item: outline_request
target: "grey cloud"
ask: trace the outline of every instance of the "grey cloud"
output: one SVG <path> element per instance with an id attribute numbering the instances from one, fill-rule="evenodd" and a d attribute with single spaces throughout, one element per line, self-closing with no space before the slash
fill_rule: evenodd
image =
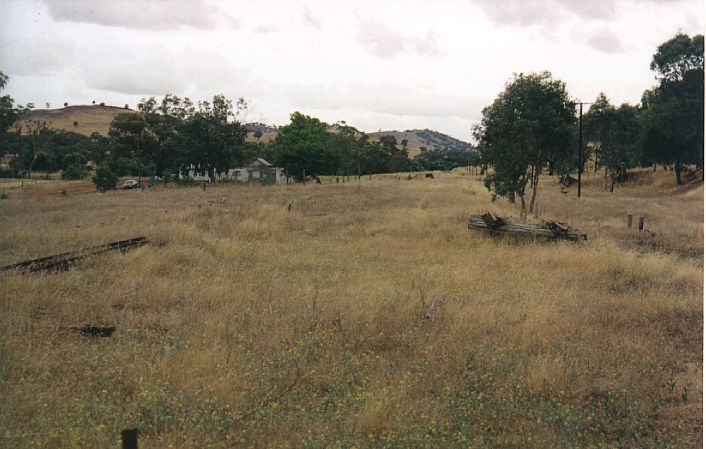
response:
<path id="1" fill-rule="evenodd" d="M 176 0 L 168 2 L 121 0 L 99 1 L 75 0 L 43 0 L 48 8 L 50 16 L 57 21 L 64 21 L 78 23 L 88 23 L 108 26 L 152 30 L 161 30 L 188 27 L 204 29 L 214 28 L 222 24 L 232 27 L 237 27 L 237 21 L 222 11 L 214 4 L 201 0 L 188 1 L 182 0 Z"/>
<path id="2" fill-rule="evenodd" d="M 577 0 L 506 0 L 502 1 L 490 0 L 475 0 L 474 4 L 478 5 L 492 21 L 500 25 L 512 25 L 527 26 L 551 24 L 558 20 L 565 14 L 572 14 L 589 19 L 610 20 L 616 11 L 614 0 L 587 1 Z"/>
<path id="3" fill-rule="evenodd" d="M 405 44 L 401 36 L 383 24 L 375 21 L 370 20 L 364 23 L 359 33 L 358 42 L 364 46 L 370 52 L 382 58 L 390 58 L 404 50 Z"/>
<path id="4" fill-rule="evenodd" d="M 443 52 L 440 45 L 438 33 L 434 30 L 429 30 L 427 33 L 425 38 L 421 39 L 413 39 L 409 44 L 411 48 L 419 54 L 424 55 L 437 55 Z"/>
<path id="5" fill-rule="evenodd" d="M 4 70 L 16 75 L 46 76 L 55 75 L 71 64 L 75 52 L 73 46 L 61 38 L 55 37 L 51 39 L 36 38 L 11 40 L 8 44 L 0 46 L 0 58 L 3 62 Z"/>
<path id="6" fill-rule="evenodd" d="M 346 86 L 332 85 L 304 85 L 292 86 L 286 89 L 288 100 L 296 107 L 306 107 L 333 110 L 341 110 L 348 109 L 399 116 L 420 117 L 459 117 L 482 107 L 482 100 L 460 95 L 452 95 L 426 90 L 411 92 L 407 89 L 392 85 L 376 86 L 366 85 Z"/>
<path id="7" fill-rule="evenodd" d="M 602 20 L 611 20 L 615 17 L 617 10 L 615 0 L 600 0 L 596 1 L 574 0 L 563 1 L 562 4 L 567 11 L 576 15 L 587 19 Z"/>
<path id="8" fill-rule="evenodd" d="M 304 25 L 314 28 L 318 29 L 321 27 L 320 20 L 314 16 L 309 8 L 305 6 L 303 10 L 302 16 Z"/>
<path id="9" fill-rule="evenodd" d="M 155 46 L 148 52 L 136 53 L 125 50 L 120 52 L 106 47 L 98 51 L 93 59 L 87 59 L 81 62 L 81 76 L 88 87 L 117 93 L 143 96 L 170 93 L 183 96 L 191 92 L 214 93 L 213 89 L 220 90 L 235 83 L 238 89 L 245 89 L 252 84 L 251 77 L 245 70 L 235 67 L 214 51 L 200 50 L 199 56 L 210 63 L 206 64 L 184 64 L 180 52 L 191 53 L 197 50 L 188 48 L 172 49 L 161 46 Z M 120 60 L 119 64 L 109 63 Z M 246 92 L 239 92 L 240 96 Z"/>
<path id="10" fill-rule="evenodd" d="M 371 53 L 383 59 L 389 59 L 404 51 L 411 51 L 421 55 L 437 55 L 443 52 L 438 38 L 438 34 L 434 30 L 429 30 L 424 38 L 405 36 L 393 30 L 383 23 L 375 20 L 368 20 L 361 25 L 358 37 L 358 42 Z"/>
<path id="11" fill-rule="evenodd" d="M 478 5 L 492 21 L 500 25 L 514 25 L 527 26 L 552 21 L 556 13 L 547 3 L 534 0 L 506 0 L 502 1 L 486 0 L 477 0 L 473 3 Z"/>
<path id="12" fill-rule="evenodd" d="M 591 33 L 587 40 L 590 46 L 602 52 L 611 54 L 624 52 L 625 49 L 620 40 L 609 28 L 600 28 Z"/>
<path id="13" fill-rule="evenodd" d="M 272 33 L 277 31 L 276 27 L 272 25 L 260 25 L 253 29 L 254 33 L 265 34 Z"/>
<path id="14" fill-rule="evenodd" d="M 611 21 L 615 19 L 618 11 L 618 4 L 625 3 L 625 0 L 472 0 L 472 4 L 478 5 L 492 21 L 500 25 L 517 25 L 521 26 L 548 25 L 554 24 L 563 17 L 573 15 L 588 20 Z M 640 3 L 680 3 L 686 0 L 641 0 L 635 3 L 635 7 L 640 7 Z"/>

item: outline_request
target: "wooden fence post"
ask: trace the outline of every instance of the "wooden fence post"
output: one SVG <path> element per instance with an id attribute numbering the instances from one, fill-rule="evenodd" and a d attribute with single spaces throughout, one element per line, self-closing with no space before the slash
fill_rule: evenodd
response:
<path id="1" fill-rule="evenodd" d="M 630 228 L 632 227 L 632 222 L 633 216 L 630 214 L 628 214 L 627 219 L 627 227 Z"/>
<path id="2" fill-rule="evenodd" d="M 134 428 L 135 429 L 126 429 L 121 431 L 122 443 L 122 449 L 137 449 L 138 447 L 137 443 L 138 429 Z"/>
<path id="3" fill-rule="evenodd" d="M 639 231 L 642 231 L 644 227 L 644 217 L 640 216 L 639 219 L 639 223 L 638 227 Z"/>

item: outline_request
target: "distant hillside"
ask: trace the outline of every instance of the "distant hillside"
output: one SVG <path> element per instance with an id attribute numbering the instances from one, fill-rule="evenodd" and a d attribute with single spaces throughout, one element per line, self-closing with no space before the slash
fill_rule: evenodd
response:
<path id="1" fill-rule="evenodd" d="M 21 125 L 24 120 L 41 121 L 46 121 L 51 129 L 74 132 L 90 136 L 94 131 L 106 137 L 111 123 L 117 115 L 125 113 L 133 113 L 136 111 L 122 107 L 99 105 L 76 105 L 57 109 L 35 109 L 28 112 L 22 116 L 16 125 Z"/>
<path id="2" fill-rule="evenodd" d="M 252 142 L 267 143 L 274 140 L 278 133 L 278 128 L 273 125 L 268 125 L 263 123 L 257 122 L 245 123 L 244 126 L 248 132 L 247 134 L 246 141 Z M 260 138 L 256 137 L 256 131 L 261 133 Z"/>
<path id="3" fill-rule="evenodd" d="M 263 133 L 277 133 L 279 128 L 273 125 L 269 125 L 259 122 L 252 122 L 250 123 L 245 123 L 244 126 L 248 131 L 254 132 L 259 131 Z"/>
<path id="4" fill-rule="evenodd" d="M 403 140 L 407 140 L 407 147 L 410 148 L 410 156 L 413 156 L 413 150 L 420 149 L 424 147 L 430 150 L 437 149 L 446 151 L 451 150 L 466 151 L 474 149 L 471 144 L 452 137 L 437 131 L 426 129 L 421 130 L 415 129 L 416 130 L 395 131 L 383 131 L 368 133 L 373 138 L 379 139 L 385 136 L 394 136 L 400 145 Z"/>

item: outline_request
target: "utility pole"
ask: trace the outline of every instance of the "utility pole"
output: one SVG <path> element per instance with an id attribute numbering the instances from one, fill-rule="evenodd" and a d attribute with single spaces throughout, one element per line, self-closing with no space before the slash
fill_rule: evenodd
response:
<path id="1" fill-rule="evenodd" d="M 579 115 L 579 159 L 578 180 L 578 184 L 577 195 L 579 199 L 581 196 L 581 180 L 583 168 L 583 157 L 582 134 L 583 127 L 582 123 L 582 119 L 583 103 L 579 103 L 580 114 Z"/>
<path id="2" fill-rule="evenodd" d="M 578 176 L 578 182 L 577 195 L 579 199 L 581 196 L 581 180 L 583 169 L 584 162 L 583 151 L 583 136 L 582 138 L 583 128 L 582 118 L 583 112 L 583 105 L 589 105 L 593 103 L 587 102 L 576 102 L 579 106 L 579 131 L 578 154 L 579 159 Z"/>

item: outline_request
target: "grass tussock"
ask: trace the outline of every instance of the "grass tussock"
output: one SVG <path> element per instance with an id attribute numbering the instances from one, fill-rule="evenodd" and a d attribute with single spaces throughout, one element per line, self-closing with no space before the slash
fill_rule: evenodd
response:
<path id="1" fill-rule="evenodd" d="M 589 182 L 580 201 L 542 179 L 539 201 L 540 215 L 566 221 L 590 235 L 587 243 L 497 239 L 466 229 L 467 214 L 490 208 L 505 215 L 520 213 L 504 201 L 493 202 L 474 176 L 461 172 L 400 181 L 386 175 L 344 184 L 233 187 L 57 196 L 11 197 L 0 204 L 0 260 L 1 264 L 146 234 L 154 243 L 128 253 L 96 257 L 67 272 L 31 275 L 2 274 L 0 327 L 0 447 L 117 447 L 121 428 L 139 427 L 141 446 L 153 448 L 229 447 L 464 447 L 655 447 L 701 447 L 703 301 L 703 189 L 677 194 L 653 185 L 622 185 L 611 195 L 598 183 Z M 645 244 L 623 227 L 628 212 L 645 215 L 655 243 Z M 69 329 L 86 323 L 118 327 L 111 338 L 88 338 Z"/>

